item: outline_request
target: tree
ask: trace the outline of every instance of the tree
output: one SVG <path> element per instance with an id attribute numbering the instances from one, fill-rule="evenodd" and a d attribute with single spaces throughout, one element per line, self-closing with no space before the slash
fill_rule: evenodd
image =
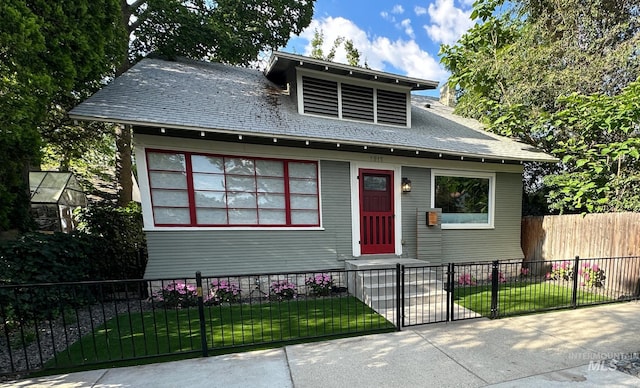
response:
<path id="1" fill-rule="evenodd" d="M 311 42 L 312 49 L 311 53 L 311 57 L 328 61 L 334 61 L 336 53 L 340 46 L 343 45 L 345 52 L 346 50 L 347 63 L 352 66 L 357 66 L 369 68 L 365 60 L 364 66 L 360 64 L 361 53 L 359 51 L 354 45 L 352 40 L 341 36 L 338 36 L 334 41 L 329 51 L 325 56 L 323 46 L 325 37 L 324 36 L 324 32 L 316 29 L 314 32 L 314 36 Z"/>
<path id="2" fill-rule="evenodd" d="M 65 105 L 67 101 L 74 100 L 80 91 L 95 90 L 101 79 L 110 73 L 113 62 L 117 60 L 123 41 L 118 17 L 119 5 L 116 0 L 79 1 L 65 0 L 53 2 L 42 0 L 5 0 L 0 5 L 0 122 L 4 123 L 0 131 L 0 161 L 2 165 L 0 193 L 0 230 L 28 227 L 28 211 L 29 199 L 28 172 L 31 166 L 39 165 L 40 132 L 51 108 Z"/>
<path id="3" fill-rule="evenodd" d="M 549 152 L 560 150 L 559 143 L 570 144 L 576 130 L 570 125 L 554 125 L 549 116 L 566 108 L 568 101 L 558 97 L 576 93 L 584 95 L 616 96 L 640 75 L 640 58 L 636 52 L 640 38 L 640 10 L 633 0 L 605 0 L 586 2 L 579 0 L 554 1 L 526 0 L 511 2 L 500 0 L 480 0 L 474 4 L 472 17 L 479 22 L 453 46 L 441 46 L 442 62 L 452 75 L 449 81 L 451 87 L 457 90 L 458 104 L 456 111 L 463 115 L 480 119 L 490 131 L 513 137 Z M 556 165 L 526 164 L 525 169 L 525 188 L 532 197 L 539 197 L 540 190 L 550 190 L 542 186 L 544 175 L 569 174 L 578 166 L 561 163 Z M 611 136 L 621 136 L 610 131 L 593 128 L 590 134 L 594 139 L 588 146 L 612 143 Z M 560 211 L 577 211 L 570 207 L 553 207 Z M 593 207 L 594 211 L 605 208 Z M 554 201 L 559 197 L 549 196 Z"/>
<path id="4" fill-rule="evenodd" d="M 573 133 L 570 138 L 558 142 L 553 152 L 562 159 L 565 170 L 563 174 L 550 175 L 544 178 L 550 189 L 549 198 L 553 209 L 572 212 L 593 212 L 640 211 L 640 80 L 630 84 L 619 95 L 609 96 L 601 93 L 589 95 L 574 94 L 559 99 L 559 103 L 564 105 L 561 109 L 541 120 L 541 125 L 554 126 L 559 130 Z"/>
<path id="5" fill-rule="evenodd" d="M 116 75 L 122 74 L 145 55 L 152 53 L 171 59 L 181 56 L 201 60 L 212 60 L 233 64 L 246 65 L 255 60 L 261 51 L 285 46 L 292 34 L 298 34 L 310 24 L 315 0 L 220 0 L 216 1 L 202 0 L 136 0 L 132 1 L 120 0 L 121 10 L 121 19 L 130 39 L 130 44 L 126 55 L 117 67 Z M 120 189 L 119 204 L 124 207 L 131 199 L 131 128 L 125 126 L 116 130 L 117 159 L 116 166 Z"/>

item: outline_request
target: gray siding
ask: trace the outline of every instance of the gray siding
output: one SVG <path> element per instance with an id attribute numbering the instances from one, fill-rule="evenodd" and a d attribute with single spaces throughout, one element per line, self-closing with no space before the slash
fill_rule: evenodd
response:
<path id="1" fill-rule="evenodd" d="M 524 257 L 520 244 L 521 213 L 522 179 L 521 174 L 505 173 L 496 173 L 495 216 L 494 229 L 468 230 L 443 230 L 443 262 L 454 262 L 477 261 L 509 259 L 518 259 Z"/>
<path id="2" fill-rule="evenodd" d="M 237 230 L 147 231 L 147 240 L 150 260 L 145 274 L 145 278 L 192 277 L 197 270 L 206 275 L 245 274 L 267 272 L 330 269 L 343 267 L 343 260 L 351 257 L 352 250 L 351 233 L 351 212 L 349 186 L 349 162 L 321 161 L 321 196 L 323 224 L 324 230 Z"/>
<path id="3" fill-rule="evenodd" d="M 455 230 L 424 226 L 426 221 L 425 212 L 429 210 L 430 204 L 431 178 L 429 169 L 402 167 L 402 176 L 412 180 L 412 192 L 402 194 L 403 256 L 425 260 L 435 264 L 454 262 L 477 261 L 523 258 L 523 254 L 520 245 L 521 205 L 522 185 L 521 174 L 511 173 L 496 173 L 495 214 L 494 229 L 467 229 Z"/>

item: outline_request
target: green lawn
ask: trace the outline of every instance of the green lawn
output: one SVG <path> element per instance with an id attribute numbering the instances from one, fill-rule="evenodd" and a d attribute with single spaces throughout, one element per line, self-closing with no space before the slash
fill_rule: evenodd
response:
<path id="1" fill-rule="evenodd" d="M 570 287 L 552 282 L 545 281 L 541 282 L 517 282 L 500 285 L 498 296 L 498 310 L 499 316 L 504 316 L 546 310 L 571 306 L 572 291 Z M 456 287 L 454 295 L 456 303 L 489 318 L 491 306 L 491 285 Z M 587 291 L 579 287 L 577 295 L 577 304 L 582 305 L 608 301 L 608 297 Z"/>
<path id="2" fill-rule="evenodd" d="M 394 330 L 394 325 L 354 297 L 336 297 L 279 302 L 205 307 L 206 334 L 208 347 L 214 351 L 243 346 L 257 346 L 275 342 L 298 341 L 306 338 L 344 336 L 367 332 L 389 331 Z M 200 326 L 197 307 L 178 310 L 159 310 L 141 313 L 124 314 L 109 321 L 62 352 L 48 363 L 47 367 L 63 367 L 106 362 L 158 355 L 182 353 L 187 357 L 190 353 L 201 352 Z"/>

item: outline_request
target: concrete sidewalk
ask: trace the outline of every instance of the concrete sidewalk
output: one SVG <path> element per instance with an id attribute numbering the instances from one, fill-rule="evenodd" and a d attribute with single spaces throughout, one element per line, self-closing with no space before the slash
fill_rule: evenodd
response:
<path id="1" fill-rule="evenodd" d="M 399 332 L 288 346 L 284 348 L 124 368 L 107 369 L 12 382 L 1 387 L 190 387 L 323 387 L 440 387 L 451 386 L 478 387 L 492 385 L 501 387 L 580 386 L 640 387 L 640 378 L 610 369 L 599 361 L 603 359 L 621 357 L 640 351 L 640 303 L 632 302 L 495 320 L 477 319 L 468 321 L 412 327 Z"/>

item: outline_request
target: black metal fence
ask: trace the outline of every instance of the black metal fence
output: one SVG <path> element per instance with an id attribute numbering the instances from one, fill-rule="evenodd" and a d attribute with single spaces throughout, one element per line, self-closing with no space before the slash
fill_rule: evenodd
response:
<path id="1" fill-rule="evenodd" d="M 115 363 L 164 356 L 203 356 L 232 349 L 257 347 L 274 344 L 398 330 L 406 326 L 484 317 L 493 318 L 549 310 L 638 299 L 640 294 L 640 257 L 585 259 L 576 258 L 571 260 L 536 262 L 509 261 L 415 266 L 396 265 L 389 268 L 360 270 L 329 270 L 318 272 L 278 273 L 210 277 L 197 275 L 193 278 L 8 285 L 0 285 L 0 375 L 18 375 L 40 370 L 59 370 L 96 364 L 111 365 Z"/>

